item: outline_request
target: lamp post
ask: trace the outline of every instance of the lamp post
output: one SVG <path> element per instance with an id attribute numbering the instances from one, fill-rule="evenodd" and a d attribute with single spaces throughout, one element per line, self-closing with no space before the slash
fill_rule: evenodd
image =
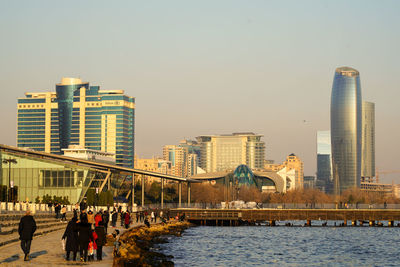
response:
<path id="1" fill-rule="evenodd" d="M 16 164 L 17 162 L 17 160 L 13 158 L 8 158 L 10 159 L 3 159 L 3 164 L 9 164 L 8 181 L 8 182 L 6 186 L 6 210 L 8 210 L 8 187 L 10 186 L 11 178 L 10 179 L 11 173 L 11 163 Z"/>

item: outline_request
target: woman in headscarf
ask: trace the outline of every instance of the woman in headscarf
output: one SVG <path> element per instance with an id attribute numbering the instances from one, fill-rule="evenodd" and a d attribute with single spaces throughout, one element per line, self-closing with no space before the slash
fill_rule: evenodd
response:
<path id="1" fill-rule="evenodd" d="M 70 253 L 72 250 L 73 254 L 73 262 L 74 260 L 75 262 L 79 244 L 78 243 L 77 223 L 77 217 L 73 217 L 68 223 L 67 227 L 62 238 L 62 239 L 66 239 L 66 244 L 65 248 L 66 252 L 66 260 L 68 261 L 70 258 Z"/>

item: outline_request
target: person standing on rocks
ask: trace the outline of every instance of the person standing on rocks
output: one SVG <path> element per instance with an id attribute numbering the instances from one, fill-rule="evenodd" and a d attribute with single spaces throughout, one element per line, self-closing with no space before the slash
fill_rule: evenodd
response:
<path id="1" fill-rule="evenodd" d="M 18 232 L 20 236 L 21 243 L 21 247 L 25 255 L 24 257 L 24 261 L 28 261 L 29 259 L 29 254 L 32 240 L 34 232 L 36 231 L 36 223 L 34 219 L 31 215 L 29 210 L 27 210 L 24 216 L 21 218 L 18 229 Z"/>
<path id="2" fill-rule="evenodd" d="M 66 239 L 66 244 L 65 248 L 66 252 L 66 260 L 69 261 L 70 257 L 70 253 L 72 250 L 73 256 L 73 261 L 76 261 L 76 258 L 79 244 L 78 242 L 77 223 L 77 217 L 73 217 L 69 223 L 68 224 L 63 236 L 62 235 L 62 239 Z"/>

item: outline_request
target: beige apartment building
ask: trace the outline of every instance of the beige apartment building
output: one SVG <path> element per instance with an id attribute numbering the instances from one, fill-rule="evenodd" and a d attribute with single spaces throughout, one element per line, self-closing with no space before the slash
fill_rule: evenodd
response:
<path id="1" fill-rule="evenodd" d="M 206 173 L 215 172 L 235 169 L 239 165 L 244 164 L 253 169 L 262 169 L 264 164 L 265 152 L 265 142 L 261 141 L 262 135 L 251 133 L 232 133 L 234 134 L 222 135 L 208 135 L 200 136 L 196 138 L 200 146 L 200 166 Z"/>
<path id="2" fill-rule="evenodd" d="M 163 159 L 171 162 L 171 171 L 172 175 L 174 175 L 182 177 L 187 177 L 188 171 L 188 148 L 175 145 L 167 145 L 163 147 Z"/>
<path id="3" fill-rule="evenodd" d="M 295 188 L 298 189 L 303 189 L 304 187 L 304 165 L 300 158 L 294 154 L 292 154 L 294 153 L 290 154 L 282 164 L 276 164 L 269 160 L 264 161 L 264 169 L 269 171 L 273 171 L 276 172 L 286 167 L 287 171 L 294 170 L 295 170 Z"/>

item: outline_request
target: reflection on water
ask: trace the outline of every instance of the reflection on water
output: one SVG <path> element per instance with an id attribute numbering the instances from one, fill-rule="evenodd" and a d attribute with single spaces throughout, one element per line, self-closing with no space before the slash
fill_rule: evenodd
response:
<path id="1" fill-rule="evenodd" d="M 400 266 L 400 257 L 399 240 L 400 228 L 375 227 L 277 227 L 255 226 L 245 227 L 194 227 L 186 230 L 182 236 L 169 238 L 169 243 L 159 245 L 164 254 L 175 256 L 173 260 L 176 266 L 256 266 L 264 265 L 287 266 Z"/>

